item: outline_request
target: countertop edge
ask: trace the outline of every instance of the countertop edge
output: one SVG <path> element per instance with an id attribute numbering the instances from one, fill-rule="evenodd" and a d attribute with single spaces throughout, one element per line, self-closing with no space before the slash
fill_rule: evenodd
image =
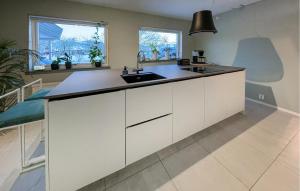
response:
<path id="1" fill-rule="evenodd" d="M 123 90 L 136 88 L 150 86 L 162 84 L 175 82 L 193 79 L 207 77 L 237 72 L 247 70 L 244 68 L 236 68 L 229 71 L 224 71 L 216 73 L 210 74 L 200 74 L 192 76 L 174 78 L 170 79 L 157 80 L 148 82 L 136 83 L 130 84 L 126 84 L 126 86 L 121 86 L 117 87 L 107 88 L 100 89 L 88 91 L 78 92 L 65 94 L 55 95 L 45 96 L 44 100 L 45 99 L 48 99 L 49 102 L 69 99 L 94 95 L 107 93 L 112 92 L 121 91 Z"/>

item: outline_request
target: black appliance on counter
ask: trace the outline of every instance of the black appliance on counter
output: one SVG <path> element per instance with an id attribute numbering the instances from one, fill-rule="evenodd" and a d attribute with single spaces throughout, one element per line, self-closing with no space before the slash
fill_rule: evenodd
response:
<path id="1" fill-rule="evenodd" d="M 190 59 L 178 59 L 177 62 L 177 64 L 183 66 L 190 65 Z"/>
<path id="2" fill-rule="evenodd" d="M 204 57 L 204 51 L 202 50 L 194 50 L 192 53 L 193 58 L 193 62 L 191 63 L 196 64 L 204 64 L 208 63 L 206 61 L 206 57 Z"/>
<path id="3" fill-rule="evenodd" d="M 182 68 L 182 70 L 184 70 L 198 73 L 205 74 L 211 74 L 215 73 L 224 72 L 224 70 L 216 68 L 210 67 L 201 66 L 199 67 L 194 67 Z"/>

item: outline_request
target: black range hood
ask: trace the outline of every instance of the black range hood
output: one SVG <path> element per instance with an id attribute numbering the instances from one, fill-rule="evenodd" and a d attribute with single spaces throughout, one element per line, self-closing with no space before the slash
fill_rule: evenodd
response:
<path id="1" fill-rule="evenodd" d="M 189 35 L 191 35 L 195 33 L 206 32 L 211 32 L 216 33 L 218 32 L 214 24 L 212 13 L 210 10 L 202 10 L 204 11 L 200 11 L 193 14 L 193 19 L 191 27 L 189 33 Z"/>

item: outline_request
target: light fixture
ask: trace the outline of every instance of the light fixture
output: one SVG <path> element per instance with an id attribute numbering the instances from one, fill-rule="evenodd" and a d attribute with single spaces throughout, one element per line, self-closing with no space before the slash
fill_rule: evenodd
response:
<path id="1" fill-rule="evenodd" d="M 214 24 L 212 13 L 210 10 L 202 10 L 204 11 L 200 11 L 193 14 L 193 19 L 191 27 L 189 33 L 189 35 L 191 35 L 195 33 L 204 32 L 211 32 L 216 33 L 218 32 Z"/>

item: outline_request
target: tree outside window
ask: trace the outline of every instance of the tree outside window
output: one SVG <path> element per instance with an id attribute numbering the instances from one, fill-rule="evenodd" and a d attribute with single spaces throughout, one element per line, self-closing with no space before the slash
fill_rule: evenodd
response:
<path id="1" fill-rule="evenodd" d="M 145 61 L 169 60 L 175 59 L 179 57 L 179 48 L 180 50 L 179 42 L 179 38 L 180 32 L 167 32 L 164 30 L 161 31 L 157 30 L 153 30 L 141 29 L 139 32 L 139 50 L 144 52 L 145 57 Z"/>

